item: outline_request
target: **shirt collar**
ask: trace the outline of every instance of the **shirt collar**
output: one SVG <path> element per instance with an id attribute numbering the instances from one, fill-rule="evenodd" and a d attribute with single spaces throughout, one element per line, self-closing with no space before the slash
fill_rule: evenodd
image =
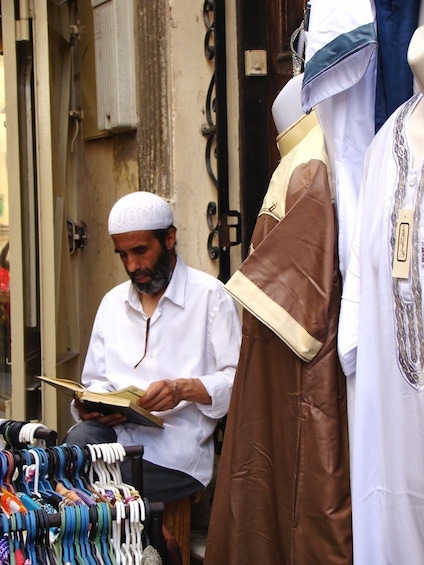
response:
<path id="1" fill-rule="evenodd" d="M 164 294 L 161 298 L 160 303 L 165 299 L 169 299 L 175 304 L 181 307 L 184 307 L 185 301 L 185 292 L 187 280 L 187 269 L 183 261 L 177 256 L 176 264 L 170 281 L 166 289 Z"/>
<path id="2" fill-rule="evenodd" d="M 182 308 L 183 308 L 185 303 L 185 292 L 187 280 L 187 268 L 181 258 L 177 256 L 176 260 L 176 264 L 172 274 L 171 279 L 166 289 L 159 302 L 159 306 L 166 298 Z M 129 280 L 129 290 L 127 300 L 130 305 L 137 310 L 141 309 L 139 294 L 131 282 Z"/>

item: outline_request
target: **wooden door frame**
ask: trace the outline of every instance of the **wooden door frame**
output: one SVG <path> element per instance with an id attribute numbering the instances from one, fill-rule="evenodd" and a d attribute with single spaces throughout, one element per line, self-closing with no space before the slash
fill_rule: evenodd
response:
<path id="1" fill-rule="evenodd" d="M 270 178 L 278 162 L 279 156 L 276 144 L 277 132 L 272 118 L 271 107 L 278 93 L 292 76 L 292 63 L 290 47 L 291 34 L 298 28 L 303 18 L 304 8 L 304 0 L 237 0 L 237 19 L 240 109 L 239 137 L 240 141 L 240 204 L 242 219 L 242 258 L 247 255 L 252 232 L 256 222 L 257 215 L 268 187 Z M 265 50 L 267 54 L 267 74 L 263 76 L 246 76 L 244 66 L 245 50 Z"/>

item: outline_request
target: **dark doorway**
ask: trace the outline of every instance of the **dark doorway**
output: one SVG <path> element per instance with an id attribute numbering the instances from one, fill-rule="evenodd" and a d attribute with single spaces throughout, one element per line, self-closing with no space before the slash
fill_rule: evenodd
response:
<path id="1" fill-rule="evenodd" d="M 291 36 L 300 25 L 304 15 L 304 0 L 238 0 L 237 8 L 240 81 L 240 156 L 241 173 L 240 202 L 242 218 L 242 255 L 246 256 L 251 236 L 263 198 L 267 190 L 270 177 L 278 162 L 279 156 L 276 146 L 276 138 L 277 132 L 272 118 L 271 107 L 278 93 L 292 76 L 292 55 L 290 47 Z M 247 51 L 262 51 L 266 51 L 266 74 L 252 75 L 245 75 L 245 55 Z"/>

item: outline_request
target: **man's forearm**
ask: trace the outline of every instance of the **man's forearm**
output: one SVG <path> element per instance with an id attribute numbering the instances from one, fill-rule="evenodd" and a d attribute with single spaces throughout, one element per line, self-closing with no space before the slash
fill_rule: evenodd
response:
<path id="1" fill-rule="evenodd" d="M 181 400 L 185 400 L 199 403 L 204 404 L 211 404 L 212 400 L 203 384 L 200 379 L 196 378 L 179 378 L 175 380 L 177 388 L 180 389 Z"/>

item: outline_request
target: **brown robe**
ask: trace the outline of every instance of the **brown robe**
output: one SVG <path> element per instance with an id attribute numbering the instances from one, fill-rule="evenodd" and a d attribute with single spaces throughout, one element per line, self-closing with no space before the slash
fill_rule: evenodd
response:
<path id="1" fill-rule="evenodd" d="M 350 565 L 352 561 L 351 516 L 345 380 L 337 358 L 336 337 L 340 298 L 340 281 L 338 268 L 335 217 L 329 186 L 327 166 L 320 158 L 303 162 L 293 161 L 287 184 L 282 190 L 281 220 L 275 206 L 266 197 L 252 237 L 253 251 L 227 285 L 228 291 L 244 305 L 241 355 L 235 379 L 214 497 L 205 554 L 204 565 Z"/>

